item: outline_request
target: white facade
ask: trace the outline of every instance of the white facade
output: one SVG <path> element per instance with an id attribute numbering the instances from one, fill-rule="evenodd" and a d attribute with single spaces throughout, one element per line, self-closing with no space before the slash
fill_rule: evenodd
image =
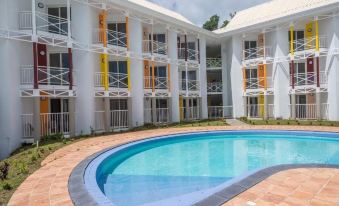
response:
<path id="1" fill-rule="evenodd" d="M 315 119 L 339 120 L 339 98 L 338 73 L 339 34 L 338 1 L 331 0 L 326 4 L 322 3 L 316 11 L 313 6 L 284 16 L 277 16 L 266 21 L 253 21 L 257 24 L 246 23 L 246 15 L 254 11 L 250 9 L 240 12 L 225 29 L 213 32 L 204 30 L 194 25 L 184 17 L 148 2 L 111 0 L 105 3 L 100 1 L 46 0 L 1 0 L 0 5 L 0 112 L 0 159 L 6 157 L 23 142 L 33 142 L 44 136 L 59 133 L 69 136 L 122 130 L 147 124 L 166 124 L 174 122 L 219 118 L 238 118 L 246 116 L 250 118 Z M 309 37 L 317 39 L 310 45 L 303 45 L 301 49 L 291 52 L 288 34 L 293 24 L 293 30 L 306 33 L 305 28 L 311 22 L 314 30 L 317 24 L 319 33 Z M 302 42 L 300 34 L 296 33 L 296 47 Z"/>

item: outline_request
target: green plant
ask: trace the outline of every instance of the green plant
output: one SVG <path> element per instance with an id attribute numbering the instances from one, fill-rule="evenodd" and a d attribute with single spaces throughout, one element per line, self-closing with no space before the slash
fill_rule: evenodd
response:
<path id="1" fill-rule="evenodd" d="M 12 188 L 12 186 L 8 183 L 6 183 L 1 187 L 5 190 L 11 190 Z"/>
<path id="2" fill-rule="evenodd" d="M 7 179 L 8 174 L 10 166 L 8 162 L 4 162 L 0 164 L 0 180 L 2 180 L 2 181 L 6 179 Z"/>
<path id="3" fill-rule="evenodd" d="M 17 163 L 17 168 L 19 172 L 19 173 L 23 174 L 27 174 L 28 172 L 28 168 L 27 164 L 21 161 Z"/>

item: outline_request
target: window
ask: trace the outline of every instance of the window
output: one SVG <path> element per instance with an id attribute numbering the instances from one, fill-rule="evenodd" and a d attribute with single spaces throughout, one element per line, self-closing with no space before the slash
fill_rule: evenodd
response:
<path id="1" fill-rule="evenodd" d="M 127 40 L 126 37 L 126 23 L 108 23 L 108 27 L 107 25 L 108 31 L 108 44 L 116 46 L 126 47 Z"/>
<path id="2" fill-rule="evenodd" d="M 63 35 L 67 35 L 68 33 L 68 28 L 67 11 L 67 7 L 57 7 L 55 8 L 48 8 L 48 30 L 51 34 L 52 33 Z"/>
<path id="3" fill-rule="evenodd" d="M 109 64 L 109 84 L 111 87 L 126 88 L 127 88 L 128 84 L 127 71 L 127 61 L 110 61 Z"/>
<path id="4" fill-rule="evenodd" d="M 258 82 L 259 84 L 258 75 L 258 70 L 256 69 L 247 69 L 245 70 L 246 74 L 246 88 L 249 89 L 257 89 L 259 85 Z"/>
<path id="5" fill-rule="evenodd" d="M 303 39 L 305 38 L 304 35 L 304 31 L 294 31 L 294 42 L 293 47 L 294 51 L 303 51 L 304 49 L 305 40 Z M 291 42 L 291 34 L 289 31 L 288 34 L 289 42 Z"/>
<path id="6" fill-rule="evenodd" d="M 257 57 L 257 53 L 256 51 L 257 45 L 257 41 L 245 41 L 244 44 L 245 51 L 244 55 L 245 53 L 245 58 L 248 59 L 252 59 Z"/>

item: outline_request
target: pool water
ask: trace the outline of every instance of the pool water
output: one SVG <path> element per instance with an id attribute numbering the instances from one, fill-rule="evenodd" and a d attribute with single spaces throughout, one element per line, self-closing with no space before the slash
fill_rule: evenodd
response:
<path id="1" fill-rule="evenodd" d="M 178 135 L 174 138 L 162 138 L 133 145 L 120 150 L 109 156 L 102 161 L 96 171 L 96 180 L 99 188 L 109 200 L 117 206 L 148 205 L 170 205 L 177 200 L 176 205 L 187 204 L 184 199 L 185 195 L 194 194 L 202 194 L 206 191 L 211 191 L 221 185 L 226 183 L 234 178 L 242 176 L 251 172 L 271 166 L 283 164 L 299 164 L 314 163 L 339 165 L 339 135 L 326 133 L 259 132 L 221 132 Z"/>

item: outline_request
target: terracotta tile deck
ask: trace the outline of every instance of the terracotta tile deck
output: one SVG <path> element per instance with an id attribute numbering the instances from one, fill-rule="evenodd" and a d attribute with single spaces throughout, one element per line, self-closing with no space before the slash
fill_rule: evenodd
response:
<path id="1" fill-rule="evenodd" d="M 87 157 L 103 149 L 131 141 L 162 135 L 172 134 L 186 132 L 216 130 L 274 129 L 279 130 L 292 130 L 325 131 L 339 132 L 339 128 L 329 127 L 283 126 L 223 126 L 221 127 L 178 128 L 170 128 L 135 132 L 92 138 L 66 146 L 47 157 L 42 163 L 42 167 L 26 179 L 14 193 L 8 205 L 12 206 L 31 205 L 33 206 L 42 205 L 64 206 L 69 205 L 73 205 L 68 192 L 68 179 L 74 167 Z M 276 205 L 286 206 L 291 205 L 308 205 L 312 206 L 329 205 L 335 205 L 339 206 L 339 169 L 319 169 L 296 169 L 280 172 L 270 177 L 226 203 L 224 205 L 246 206 L 247 201 L 257 202 L 257 206 Z"/>

